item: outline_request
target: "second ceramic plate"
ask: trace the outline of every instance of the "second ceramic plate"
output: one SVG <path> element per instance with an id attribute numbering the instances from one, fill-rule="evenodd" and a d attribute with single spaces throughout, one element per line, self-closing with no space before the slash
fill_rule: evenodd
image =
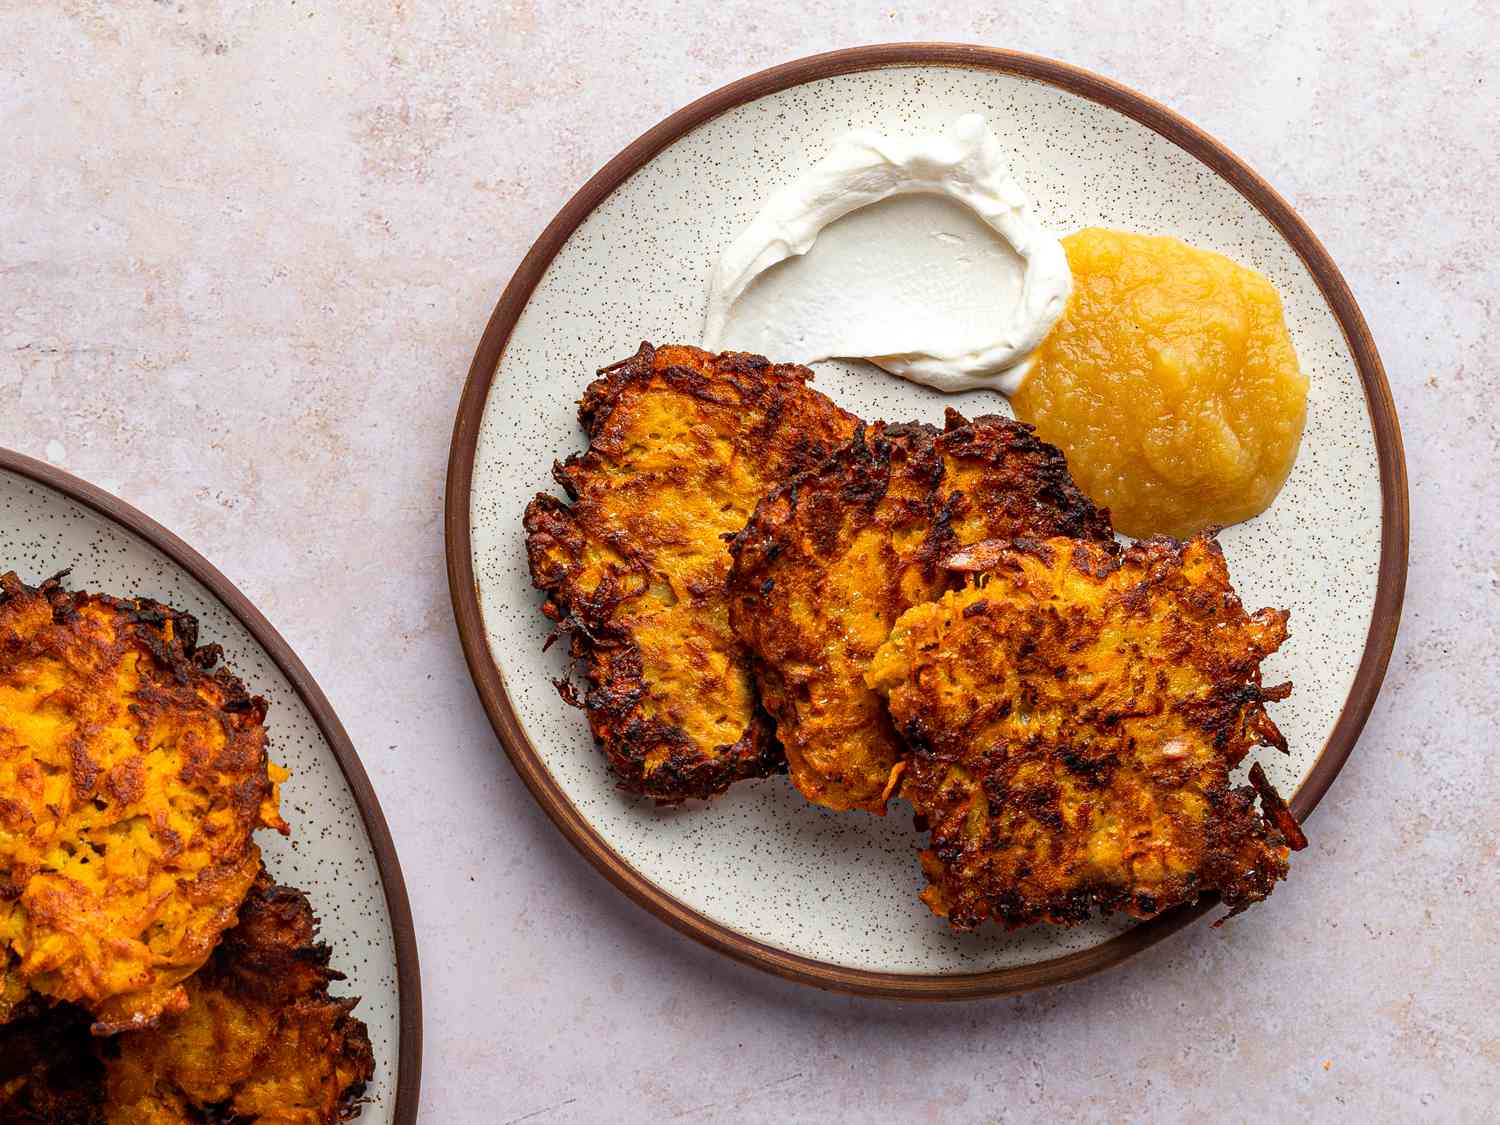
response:
<path id="1" fill-rule="evenodd" d="M 1261 270 L 1278 286 L 1310 389 L 1307 436 L 1291 479 L 1271 510 L 1221 537 L 1245 604 L 1290 607 L 1293 639 L 1266 666 L 1267 683 L 1291 678 L 1297 690 L 1274 714 L 1294 752 L 1260 757 L 1299 815 L 1310 812 L 1353 746 L 1379 687 L 1399 617 L 1406 558 L 1406 493 L 1399 434 L 1379 361 L 1357 308 L 1328 256 L 1285 202 L 1214 140 L 1152 101 L 1098 77 L 1051 61 L 980 48 L 899 45 L 841 52 L 788 64 L 718 91 L 652 129 L 586 185 L 546 231 L 507 288 L 480 344 L 455 429 L 447 502 L 450 580 L 465 650 L 486 708 L 519 773 L 560 828 L 621 889 L 693 937 L 763 968 L 822 986 L 913 997 L 997 993 L 1068 979 L 1117 962 L 1203 912 L 1183 909 L 1142 925 L 1112 919 L 1078 927 L 956 935 L 922 906 L 910 810 L 898 801 L 888 818 L 836 814 L 807 805 L 783 778 L 739 785 L 717 803 L 664 810 L 618 792 L 581 715 L 561 701 L 552 681 L 565 673 L 565 644 L 542 652 L 549 629 L 529 582 L 520 519 L 527 501 L 549 485 L 550 463 L 583 446 L 574 405 L 597 367 L 632 353 L 640 342 L 697 342 L 703 325 L 707 276 L 720 251 L 751 219 L 764 199 L 853 127 L 907 134 L 937 129 L 964 112 L 983 112 L 1006 147 L 1045 224 L 1058 232 L 1096 225 L 1174 234 Z M 971 414 L 1009 409 L 990 391 L 948 397 L 858 364 L 817 364 L 816 387 L 867 419 L 940 421 L 946 405 Z M 1317 862 L 1317 823 L 1312 850 L 1297 857 L 1276 907 L 1304 912 L 1295 868 Z"/>
<path id="2" fill-rule="evenodd" d="M 360 997 L 355 1013 L 368 1027 L 377 1066 L 357 1119 L 364 1125 L 411 1125 L 416 1121 L 421 1069 L 421 998 L 415 934 L 401 869 L 380 805 L 348 736 L 311 675 L 269 623 L 224 576 L 180 539 L 125 503 L 48 465 L 0 448 L 0 572 L 11 570 L 33 585 L 66 567 L 68 589 L 156 599 L 197 618 L 201 643 L 222 645 L 225 665 L 271 705 L 266 722 L 270 756 L 291 771 L 282 789 L 281 812 L 293 829 L 289 838 L 262 831 L 255 836 L 271 877 L 304 890 L 320 920 L 320 938 L 331 946 L 333 967 L 347 976 L 331 990 L 336 995 Z"/>

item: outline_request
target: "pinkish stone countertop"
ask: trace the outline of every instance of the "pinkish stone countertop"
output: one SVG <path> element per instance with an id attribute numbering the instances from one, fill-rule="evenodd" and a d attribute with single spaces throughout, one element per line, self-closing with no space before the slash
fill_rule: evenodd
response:
<path id="1" fill-rule="evenodd" d="M 1500 311 L 1498 12 L 1489 4 L 1205 4 L 1187 21 L 1178 5 L 935 5 L 439 2 L 0 0 L 0 444 L 47 459 L 120 495 L 189 539 L 260 605 L 313 670 L 342 716 L 383 798 L 413 894 L 427 997 L 424 1123 L 1114 1119 L 1494 1120 L 1500 1099 L 1500 765 L 1499 406 L 1494 384 Z M 1309 825 L 1313 843 L 1287 887 L 1223 932 L 1199 924 L 1106 976 L 1023 998 L 925 1008 L 823 995 L 741 968 L 678 936 L 612 891 L 545 821 L 500 752 L 465 672 L 448 604 L 440 519 L 449 427 L 475 341 L 505 281 L 543 225 L 588 174 L 666 113 L 729 79 L 808 52 L 892 39 L 946 39 L 1032 49 L 1096 69 L 1156 96 L 1226 141 L 1297 205 L 1343 269 L 1378 339 L 1405 431 L 1413 508 L 1407 611 L 1387 682 L 1360 747 Z"/>

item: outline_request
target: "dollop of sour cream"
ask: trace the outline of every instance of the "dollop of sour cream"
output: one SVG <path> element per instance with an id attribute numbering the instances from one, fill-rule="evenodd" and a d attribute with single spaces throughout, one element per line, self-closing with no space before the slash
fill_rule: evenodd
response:
<path id="1" fill-rule="evenodd" d="M 940 134 L 890 138 L 868 130 L 851 133 L 837 141 L 825 157 L 771 196 L 751 224 L 724 252 L 711 278 L 704 347 L 759 352 L 779 361 L 813 362 L 833 358 L 865 358 L 896 375 L 949 392 L 989 386 L 1012 395 L 1025 377 L 1028 358 L 1064 311 L 1073 281 L 1060 240 L 1037 222 L 1029 199 L 1011 173 L 1005 151 L 981 115 L 961 116 Z"/>

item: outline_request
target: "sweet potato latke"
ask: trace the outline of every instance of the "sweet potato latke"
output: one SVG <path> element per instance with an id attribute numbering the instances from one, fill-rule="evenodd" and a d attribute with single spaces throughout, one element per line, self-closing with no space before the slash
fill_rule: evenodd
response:
<path id="1" fill-rule="evenodd" d="M 950 409 L 943 433 L 922 425 L 887 426 L 881 422 L 860 432 L 817 470 L 765 497 L 732 547 L 735 563 L 729 580 L 731 622 L 752 655 L 763 704 L 774 717 L 794 782 L 808 800 L 832 808 L 883 812 L 906 755 L 879 697 L 864 682 L 865 669 L 901 613 L 958 583 L 940 563 L 958 548 L 984 539 L 1062 535 L 1098 541 L 1103 554 L 1115 549 L 1107 514 L 1096 509 L 1073 484 L 1061 453 L 1036 438 L 1030 427 L 991 415 L 968 421 Z"/>
<path id="2" fill-rule="evenodd" d="M 983 543 L 952 558 L 950 566 L 980 572 L 962 589 L 904 613 L 869 669 L 868 683 L 887 696 L 891 714 L 912 751 L 902 790 L 932 834 L 921 860 L 930 884 L 922 899 L 957 929 L 971 929 L 989 917 L 1011 928 L 1038 922 L 1074 924 L 1101 910 L 1147 917 L 1215 890 L 1234 913 L 1265 897 L 1286 873 L 1288 849 L 1305 846 L 1301 831 L 1256 764 L 1250 776 L 1255 789 L 1230 787 L 1228 775 L 1254 745 L 1286 746 L 1263 703 L 1287 697 L 1291 684 L 1262 688 L 1259 666 L 1287 637 L 1287 612 L 1266 608 L 1248 616 L 1231 588 L 1222 552 L 1212 538 L 1201 536 L 1184 544 L 1162 538 L 1134 544 L 1119 557 L 1098 545 L 1063 539 L 1009 544 Z"/>
<path id="3" fill-rule="evenodd" d="M 65 591 L 57 578 L 31 589 L 11 573 L 0 576 L 0 990 L 0 1023 L 28 991 L 79 1004 L 92 1013 L 99 1034 L 147 1025 L 186 1003 L 182 981 L 202 965 L 234 917 L 261 863 L 251 833 L 261 827 L 287 830 L 278 813 L 279 768 L 267 761 L 263 703 L 217 663 L 218 646 L 198 647 L 195 620 L 157 603 Z"/>
<path id="4" fill-rule="evenodd" d="M 315 940 L 317 922 L 302 892 L 277 885 L 261 870 L 239 919 L 203 970 L 187 981 L 188 1007 L 154 1029 L 120 1037 L 118 1057 L 106 1063 L 105 1100 L 109 1125 L 152 1125 L 156 1123 L 216 1119 L 255 1125 L 321 1125 L 357 1117 L 360 1097 L 374 1070 L 366 1026 L 350 1014 L 358 1000 L 329 997 L 328 985 L 344 976 L 329 968 L 330 950 Z"/>
<path id="5" fill-rule="evenodd" d="M 157 1028 L 102 1039 L 89 1035 L 90 1016 L 71 1005 L 40 1008 L 0 1028 L 0 1125 L 29 1125 L 42 1122 L 70 1125 L 185 1125 L 217 1121 L 239 1125 L 330 1125 L 358 1116 L 362 1092 L 374 1069 L 366 1027 L 349 1013 L 357 1001 L 330 997 L 327 986 L 342 976 L 328 967 L 329 950 L 315 941 L 316 921 L 302 893 L 274 885 L 264 871 L 258 874 L 239 920 L 204 967 L 186 981 L 188 1004 L 182 1012 L 164 1017 Z"/>
<path id="6" fill-rule="evenodd" d="M 806 385 L 810 371 L 738 352 L 713 355 L 691 347 L 642 345 L 636 356 L 603 370 L 584 395 L 578 414 L 591 442 L 588 451 L 554 467 L 554 476 L 573 502 L 539 494 L 524 514 L 532 579 L 548 596 L 543 610 L 571 634 L 572 654 L 584 664 L 588 683 L 582 698 L 592 730 L 624 787 L 664 802 L 715 796 L 737 779 L 764 776 L 785 767 L 768 721 L 758 705 L 745 651 L 730 631 L 725 581 L 730 562 L 724 535 L 739 531 L 763 493 L 818 463 L 851 432 L 857 420 Z"/>

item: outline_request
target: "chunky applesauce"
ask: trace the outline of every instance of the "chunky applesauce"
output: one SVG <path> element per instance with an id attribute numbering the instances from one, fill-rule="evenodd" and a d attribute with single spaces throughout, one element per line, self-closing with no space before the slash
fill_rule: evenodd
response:
<path id="1" fill-rule="evenodd" d="M 1296 457 L 1306 414 L 1307 379 L 1301 374 L 1276 291 L 1267 278 L 1216 253 L 1194 248 L 1176 239 L 1092 228 L 1063 239 L 1075 287 L 1066 313 L 1040 347 L 1033 370 L 1011 402 L 1019 417 L 1035 424 L 1041 437 L 1063 448 L 1076 481 L 1096 503 L 1109 507 L 1117 530 L 1136 537 L 1162 533 L 1184 538 L 1209 525 L 1236 523 L 1262 512 L 1280 489 Z"/>

